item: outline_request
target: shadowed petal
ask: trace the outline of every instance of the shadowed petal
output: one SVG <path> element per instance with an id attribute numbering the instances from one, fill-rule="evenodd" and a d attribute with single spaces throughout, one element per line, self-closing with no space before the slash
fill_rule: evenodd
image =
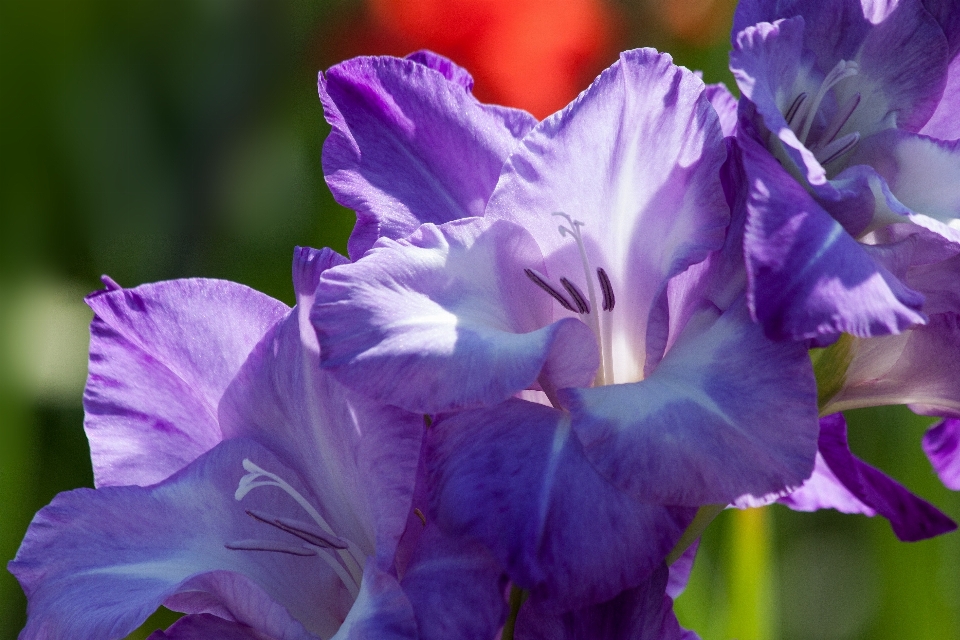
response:
<path id="1" fill-rule="evenodd" d="M 463 75 L 452 66 L 438 71 L 438 57 L 420 55 L 408 60 L 388 57 L 360 57 L 338 64 L 319 76 L 318 87 L 326 118 L 333 128 L 323 147 L 323 167 L 327 182 L 338 202 L 356 211 L 359 219 L 349 242 L 350 256 L 356 260 L 380 237 L 403 238 L 425 222 L 441 223 L 482 213 L 504 161 L 521 137 L 537 122 L 531 115 L 507 109 L 487 109 L 465 90 Z"/>
<path id="2" fill-rule="evenodd" d="M 741 142 L 750 191 L 747 205 L 748 215 L 744 246 L 749 277 L 752 311 L 769 335 L 776 339 L 802 339 L 845 332 L 858 336 L 874 336 L 900 332 L 912 325 L 926 322 L 920 310 L 923 300 L 921 295 L 907 287 L 869 254 L 781 168 L 779 164 L 753 141 L 743 138 Z"/>
<path id="3" fill-rule="evenodd" d="M 599 475 L 588 462 L 564 412 L 522 400 L 510 400 L 494 408 L 460 413 L 438 423 L 428 431 L 433 497 L 433 514 L 438 524 L 447 534 L 480 540 L 490 548 L 515 584 L 532 592 L 531 601 L 543 601 L 546 606 L 561 610 L 609 600 L 622 590 L 641 584 L 658 567 L 693 517 L 694 510 L 639 503 L 618 491 Z"/>
<path id="4" fill-rule="evenodd" d="M 943 421 L 928 431 L 923 438 L 923 448 L 937 473 L 944 485 L 953 490 L 960 491 L 960 420 L 950 418 Z"/>
<path id="5" fill-rule="evenodd" d="M 673 600 L 665 593 L 668 571 L 662 565 L 650 578 L 641 585 L 624 591 L 609 601 L 558 614 L 534 602 L 526 603 L 521 607 L 517 622 L 516 637 L 520 640 L 697 640 L 697 635 L 680 627 L 673 612 Z"/>
<path id="6" fill-rule="evenodd" d="M 112 289 L 91 294 L 86 300 L 96 314 L 91 326 L 89 377 L 84 395 L 85 423 L 97 486 L 124 485 L 149 485 L 165 479 L 221 440 L 216 408 L 223 393 L 254 346 L 289 308 L 280 302 L 239 284 L 198 278 L 150 284 L 132 289 Z"/>
<path id="7" fill-rule="evenodd" d="M 818 434 L 814 380 L 805 348 L 799 343 L 774 343 L 764 337 L 760 328 L 751 321 L 743 300 L 718 317 L 707 309 L 692 317 L 684 332 L 650 377 L 637 383 L 560 391 L 560 398 L 572 413 L 573 426 L 594 466 L 616 486 L 639 499 L 658 503 L 694 506 L 730 502 L 744 494 L 763 495 L 799 485 L 812 471 Z"/>
<path id="8" fill-rule="evenodd" d="M 402 580 L 402 587 L 413 605 L 416 614 L 420 640 L 447 640 L 455 638 L 495 638 L 506 619 L 508 607 L 504 597 L 506 586 L 506 577 L 501 566 L 483 545 L 462 537 L 444 536 L 434 524 L 430 522 L 422 535 L 417 553 Z"/>
<path id="9" fill-rule="evenodd" d="M 787 123 L 784 114 L 791 108 L 788 100 L 814 82 L 801 67 L 803 45 L 804 23 L 801 17 L 747 25 L 742 31 L 736 31 L 733 49 L 730 54 L 730 68 L 743 95 L 741 111 L 744 122 L 741 138 L 751 134 L 758 136 L 764 145 L 784 155 L 785 166 L 793 177 L 816 188 L 826 184 L 826 172 L 811 152 L 807 149 Z"/>
<path id="10" fill-rule="evenodd" d="M 960 56 L 956 56 L 949 65 L 946 85 L 941 99 L 937 109 L 919 133 L 943 140 L 955 140 L 960 138 L 960 119 L 955 105 L 960 104 Z M 960 11 L 955 11 L 956 16 L 960 16 Z"/>
<path id="11" fill-rule="evenodd" d="M 903 277 L 906 283 L 917 290 L 925 296 L 924 310 L 930 315 L 945 313 L 960 313 L 960 244 L 938 233 L 932 233 L 928 228 L 903 225 L 911 231 L 918 230 L 915 234 L 908 232 L 907 238 L 916 237 L 916 245 L 908 267 Z M 926 216 L 914 216 L 915 219 Z"/>
<path id="12" fill-rule="evenodd" d="M 440 227 L 425 225 L 405 241 L 381 240 L 363 260 L 327 271 L 322 277 L 311 317 L 320 340 L 322 364 L 345 385 L 385 403 L 425 413 L 497 403 L 530 386 L 544 371 L 556 386 L 589 384 L 595 373 L 599 358 L 594 334 L 578 319 L 566 318 L 552 324 L 551 298 L 530 281 L 523 270 L 543 268 L 538 246 L 524 229 L 509 222 L 474 219 L 454 222 Z"/>
<path id="13" fill-rule="evenodd" d="M 317 507 L 339 535 L 357 543 L 367 553 L 390 565 L 410 508 L 423 429 L 422 416 L 378 405 L 346 389 L 319 366 L 320 348 L 308 318 L 319 279 L 323 270 L 346 261 L 330 250 L 296 249 L 293 268 L 297 307 L 271 329 L 252 353 L 225 394 L 219 409 L 224 437 L 250 437 L 277 454 L 289 466 L 299 469 L 320 501 Z"/>
<path id="14" fill-rule="evenodd" d="M 226 620 L 210 614 L 198 614 L 183 617 L 166 630 L 159 630 L 150 635 L 148 640 L 210 640 L 214 638 L 218 640 L 271 640 L 270 638 L 248 626 Z"/>
<path id="15" fill-rule="evenodd" d="M 231 440 L 222 443 L 161 484 L 150 487 L 108 487 L 97 490 L 81 489 L 59 495 L 34 518 L 16 558 L 8 565 L 28 595 L 28 622 L 21 638 L 61 637 L 81 640 L 123 637 L 135 629 L 162 603 L 194 613 L 211 613 L 246 624 L 276 638 L 311 638 L 331 635 L 349 607 L 349 594 L 331 568 L 318 556 L 303 557 L 275 552 L 230 550 L 224 545 L 242 539 L 295 546 L 300 540 L 245 514 L 247 509 L 298 520 L 308 519 L 300 506 L 277 487 L 256 488 L 238 502 L 233 496 L 245 471 L 241 461 L 248 459 L 281 476 L 311 502 L 311 493 L 272 455 L 251 441 Z"/>
<path id="16" fill-rule="evenodd" d="M 168 609 L 194 615 L 210 614 L 226 620 L 235 622 L 267 637 L 285 638 L 288 633 L 297 638 L 304 637 L 314 640 L 323 635 L 315 629 L 307 633 L 299 622 L 291 617 L 291 613 L 286 607 L 272 599 L 268 593 L 255 581 L 246 575 L 225 570 L 215 570 L 196 575 L 181 584 L 177 592 L 164 600 L 163 605 Z M 336 620 L 328 621 L 324 620 L 325 624 L 336 625 Z M 323 618 L 327 614 L 321 613 L 315 618 Z M 331 588 L 330 595 L 335 595 Z M 334 608 L 327 605 L 326 609 Z"/>
<path id="17" fill-rule="evenodd" d="M 955 56 L 960 52 L 960 7 L 952 0 L 922 0 L 923 6 L 937 21 L 943 30 L 949 44 L 950 51 L 949 55 L 952 60 L 956 60 Z"/>
<path id="18" fill-rule="evenodd" d="M 747 0 L 739 4 L 732 32 L 735 39 L 751 25 L 797 16 L 803 27 L 803 48 L 812 54 L 814 63 L 821 73 L 826 73 L 842 59 L 859 63 L 859 74 L 835 89 L 841 103 L 850 95 L 859 92 L 864 97 L 850 124 L 865 136 L 890 126 L 916 131 L 930 118 L 941 96 L 948 57 L 947 41 L 939 25 L 917 0 L 901 0 L 895 3 L 842 0 L 825 3 L 812 0 L 784 3 L 773 0 Z M 793 78 L 785 78 L 786 83 L 793 83 Z"/>

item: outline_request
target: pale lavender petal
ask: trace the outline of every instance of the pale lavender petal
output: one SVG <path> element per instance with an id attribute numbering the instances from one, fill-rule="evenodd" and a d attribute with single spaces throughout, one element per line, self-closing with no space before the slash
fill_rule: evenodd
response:
<path id="1" fill-rule="evenodd" d="M 960 114 L 955 106 L 960 103 L 960 56 L 956 56 L 951 62 L 948 69 L 946 85 L 937 109 L 919 133 L 943 140 L 955 140 L 960 138 Z M 956 15 L 960 16 L 960 11 L 956 11 Z"/>
<path id="2" fill-rule="evenodd" d="M 447 534 L 474 538 L 488 546 L 517 586 L 532 591 L 531 602 L 542 601 L 553 608 L 568 609 L 608 600 L 623 590 L 641 584 L 663 561 L 693 517 L 695 510 L 637 502 L 620 492 L 598 474 L 588 462 L 564 412 L 521 400 L 510 400 L 494 408 L 463 412 L 441 421 L 428 431 L 434 493 L 432 515 Z"/>
<path id="3" fill-rule="evenodd" d="M 246 624 L 275 638 L 329 637 L 346 614 L 350 595 L 337 576 L 319 556 L 302 557 L 278 552 L 231 550 L 224 545 L 245 540 L 303 548 L 300 539 L 246 515 L 246 509 L 295 520 L 310 520 L 300 505 L 277 487 L 257 487 L 239 501 L 233 496 L 245 471 L 241 461 L 248 459 L 283 478 L 311 503 L 316 501 L 295 474 L 257 444 L 243 440 L 226 440 L 162 483 L 151 487 L 107 487 L 99 490 L 81 489 L 59 495 L 34 518 L 16 558 L 8 565 L 28 596 L 28 622 L 21 638 L 65 637 L 79 640 L 123 637 L 132 631 L 162 603 L 192 613 L 211 613 Z"/>
<path id="4" fill-rule="evenodd" d="M 420 50 L 405 57 L 441 73 L 448 80 L 463 87 L 466 91 L 471 92 L 475 82 L 467 70 L 445 57 L 428 50 Z M 520 109 L 491 104 L 481 104 L 483 111 L 494 118 L 501 120 L 504 127 L 518 140 L 524 137 L 536 123 L 536 119 L 529 113 Z"/>
<path id="5" fill-rule="evenodd" d="M 323 167 L 327 182 L 338 202 L 358 212 L 357 224 L 349 243 L 350 256 L 356 260 L 380 237 L 403 238 L 425 222 L 441 223 L 465 217 L 481 215 L 506 158 L 521 137 L 537 122 L 531 115 L 520 112 L 484 108 L 463 86 L 463 75 L 446 70 L 455 80 L 434 69 L 437 58 L 431 58 L 429 67 L 414 59 L 363 57 L 341 63 L 319 76 L 318 87 L 326 119 L 334 127 L 323 148 Z"/>
<path id="6" fill-rule="evenodd" d="M 723 83 L 718 83 L 705 86 L 705 95 L 718 114 L 722 132 L 724 136 L 729 136 L 733 135 L 736 127 L 738 106 L 737 100 Z"/>
<path id="7" fill-rule="evenodd" d="M 665 592 L 668 571 L 662 565 L 645 583 L 624 591 L 609 601 L 561 613 L 550 609 L 549 604 L 527 603 L 521 607 L 517 621 L 516 638 L 520 640 L 697 640 L 696 634 L 681 628 L 673 612 L 673 601 Z"/>
<path id="8" fill-rule="evenodd" d="M 201 614 L 197 615 L 188 615 L 183 617 L 166 630 L 159 630 L 150 635 L 148 640 L 270 640 L 270 638 L 248 626 L 234 622 L 209 614 Z"/>
<path id="9" fill-rule="evenodd" d="M 220 398 L 254 346 L 288 309 L 285 305 L 245 286 L 224 281 L 192 279 L 162 282 L 129 289 L 113 289 L 92 294 L 86 299 L 95 314 L 91 329 L 89 374 L 84 395 L 85 423 L 97 486 L 124 485 L 148 485 L 164 480 L 222 439 L 216 411 Z"/>
<path id="10" fill-rule="evenodd" d="M 414 61 L 440 73 L 449 81 L 460 86 L 467 92 L 472 92 L 474 85 L 474 80 L 469 71 L 453 62 L 453 61 L 432 51 L 424 49 L 415 52 L 405 56 L 406 59 Z"/>
<path id="11" fill-rule="evenodd" d="M 599 361 L 595 336 L 579 319 L 565 318 L 551 324 L 553 300 L 525 275 L 525 269 L 542 270 L 542 259 L 537 245 L 524 229 L 510 222 L 470 219 L 437 226 L 425 225 L 405 241 L 382 240 L 361 261 L 330 270 L 322 276 L 311 318 L 318 332 L 322 365 L 347 386 L 380 401 L 424 414 L 499 402 L 532 385 L 545 372 L 555 387 L 590 384 Z"/>
<path id="12" fill-rule="evenodd" d="M 342 625 L 332 640 L 418 640 L 417 624 L 411 604 L 394 576 L 377 568 L 374 562 L 367 562 L 359 595 Z"/>
<path id="13" fill-rule="evenodd" d="M 948 418 L 932 428 L 926 433 L 923 439 L 923 447 L 931 463 L 944 485 L 953 490 L 960 491 L 960 420 L 953 418 Z"/>
<path id="14" fill-rule="evenodd" d="M 907 287 L 861 247 L 801 186 L 789 177 L 777 162 L 754 142 L 745 138 L 741 142 L 750 191 L 747 204 L 748 214 L 744 246 L 749 277 L 752 311 L 769 335 L 777 339 L 803 339 L 846 332 L 858 336 L 874 336 L 900 332 L 911 326 L 925 322 L 925 317 L 920 311 L 924 297 Z"/>
<path id="15" fill-rule="evenodd" d="M 773 342 L 764 337 L 761 328 L 752 322 L 743 300 L 717 318 L 716 313 L 705 309 L 692 318 L 681 336 L 649 378 L 637 383 L 560 391 L 560 399 L 572 412 L 573 426 L 594 466 L 615 485 L 640 500 L 657 503 L 694 506 L 729 503 L 744 494 L 762 495 L 801 485 L 813 468 L 818 433 L 815 384 L 806 350 L 801 343 Z"/>
<path id="16" fill-rule="evenodd" d="M 825 461 L 840 482 L 858 499 L 889 520 L 892 528 L 899 539 L 905 541 L 918 541 L 957 529 L 956 523 L 931 504 L 913 494 L 904 487 L 877 469 L 861 461 L 851 453 L 847 442 L 846 425 L 842 414 L 833 414 L 822 419 L 819 447 Z"/>
<path id="17" fill-rule="evenodd" d="M 942 313 L 931 316 L 928 325 L 918 327 L 898 336 L 881 337 L 854 341 L 851 350 L 852 357 L 842 390 L 832 399 L 824 410 L 830 413 L 860 407 L 884 405 L 909 404 L 914 411 L 927 415 L 960 417 L 960 389 L 957 384 L 960 374 L 960 315 L 953 313 Z"/>
<path id="18" fill-rule="evenodd" d="M 405 526 L 410 509 L 423 430 L 422 416 L 375 404 L 345 388 L 319 367 L 320 349 L 308 317 L 321 272 L 346 260 L 331 250 L 296 249 L 293 267 L 297 306 L 262 339 L 227 390 L 220 405 L 220 419 L 225 437 L 249 437 L 261 443 L 298 471 L 321 501 L 316 506 L 340 536 L 353 540 L 367 555 L 376 555 L 385 565 L 392 565 L 394 551 Z"/>
<path id="19" fill-rule="evenodd" d="M 850 163 L 870 164 L 886 182 L 891 193 L 912 212 L 929 216 L 945 224 L 960 218 L 960 141 L 946 142 L 924 136 L 897 130 L 889 130 L 862 140 L 851 156 Z"/>
<path id="20" fill-rule="evenodd" d="M 504 595 L 506 590 L 506 577 L 501 566 L 483 545 L 463 537 L 444 536 L 432 522 L 426 525 L 417 554 L 401 583 L 415 611 L 420 640 L 448 640 L 458 638 L 472 638 L 493 639 L 506 620 L 508 608 Z"/>
<path id="21" fill-rule="evenodd" d="M 509 160 L 484 215 L 514 221 L 529 230 L 544 253 L 548 277 L 566 277 L 585 290 L 584 277 L 594 278 L 595 269 L 604 268 L 615 290 L 617 311 L 609 316 L 613 335 L 620 336 L 613 365 L 616 380 L 639 380 L 647 349 L 660 350 L 665 342 L 662 321 L 651 325 L 659 334 L 649 336 L 648 316 L 666 313 L 665 289 L 670 278 L 702 260 L 722 244 L 729 216 L 718 173 L 727 154 L 718 117 L 705 94 L 703 82 L 690 71 L 673 65 L 670 57 L 647 48 L 623 53 L 576 101 L 539 124 L 524 140 Z M 558 232 L 558 224 L 568 224 L 552 213 L 563 212 L 584 223 L 582 230 L 590 272 L 586 277 L 576 242 Z"/>

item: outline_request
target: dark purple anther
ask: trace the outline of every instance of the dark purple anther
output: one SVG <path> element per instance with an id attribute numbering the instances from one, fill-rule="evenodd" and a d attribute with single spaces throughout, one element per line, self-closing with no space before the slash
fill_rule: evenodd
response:
<path id="1" fill-rule="evenodd" d="M 597 274 L 603 296 L 602 307 L 603 311 L 612 311 L 615 304 L 615 297 L 611 282 L 603 268 L 597 268 Z"/>
<path id="2" fill-rule="evenodd" d="M 259 521 L 273 526 L 285 532 L 293 535 L 310 544 L 323 548 L 345 549 L 349 546 L 344 540 L 325 531 L 313 524 L 288 518 L 270 516 L 253 510 L 246 510 L 247 514 Z"/>
<path id="3" fill-rule="evenodd" d="M 576 310 L 573 306 L 565 297 L 546 282 L 541 276 L 531 269 L 527 268 L 524 271 L 528 278 L 538 286 L 553 297 L 557 302 L 567 310 L 575 312 Z"/>
<path id="4" fill-rule="evenodd" d="M 281 553 L 303 557 L 307 557 L 315 555 L 315 551 L 306 547 L 297 547 L 271 541 L 247 539 L 224 543 L 224 547 L 231 550 L 254 551 L 268 551 Z"/>
<path id="5" fill-rule="evenodd" d="M 788 109 L 785 115 L 785 119 L 788 125 L 792 125 L 793 120 L 809 95 L 805 92 L 798 95 Z"/>
<path id="6" fill-rule="evenodd" d="M 586 314 L 590 313 L 590 309 L 589 304 L 586 299 L 577 287 L 571 281 L 566 278 L 560 278 L 561 283 L 572 298 L 577 307 L 577 312 L 580 314 Z"/>

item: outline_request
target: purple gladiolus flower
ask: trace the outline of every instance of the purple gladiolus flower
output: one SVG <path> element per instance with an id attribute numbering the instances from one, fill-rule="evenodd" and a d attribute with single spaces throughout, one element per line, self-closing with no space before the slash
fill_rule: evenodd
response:
<path id="1" fill-rule="evenodd" d="M 525 389 L 541 390 L 550 401 L 573 410 L 573 429 L 584 442 L 588 458 L 610 479 L 636 497 L 661 503 L 690 505 L 729 500 L 759 487 L 778 488 L 804 480 L 812 465 L 816 430 L 808 364 L 803 349 L 771 343 L 752 327 L 744 305 L 737 230 L 728 233 L 730 216 L 719 174 L 727 155 L 718 119 L 698 78 L 650 49 L 627 52 L 571 105 L 516 138 L 460 85 L 427 67 L 392 59 L 356 60 L 332 69 L 321 82 L 321 95 L 337 129 L 325 146 L 324 159 L 334 193 L 368 207 L 365 216 L 388 230 L 358 261 L 328 270 L 321 279 L 312 316 L 321 345 L 321 364 L 347 386 L 387 403 L 426 413 L 495 406 Z M 493 131 L 503 140 L 502 166 L 490 192 L 459 178 L 455 149 L 471 157 Z M 406 199 L 406 176 L 414 176 L 437 195 Z M 393 230 L 401 217 L 426 222 L 406 237 Z M 420 115 L 408 104 L 444 104 L 445 116 Z M 400 186 L 384 195 L 394 173 Z M 448 162 L 425 164 L 423 157 L 442 157 Z M 452 204 L 465 199 L 474 204 L 470 210 Z"/>
<path id="2" fill-rule="evenodd" d="M 929 287 L 939 288 L 960 253 L 960 200 L 956 186 L 960 181 L 960 154 L 954 141 L 960 136 L 956 115 L 958 13 L 956 3 L 930 2 L 930 12 L 917 0 L 880 4 L 857 0 L 776 2 L 769 0 L 741 1 L 735 19 L 731 68 L 743 93 L 737 137 L 742 143 L 749 188 L 745 253 L 750 278 L 752 311 L 771 336 L 828 342 L 842 332 L 862 337 L 896 334 L 927 321 L 940 305 L 930 303 Z M 950 313 L 960 312 L 958 305 L 950 304 Z"/>
<path id="3" fill-rule="evenodd" d="M 542 122 L 476 102 L 461 74 L 433 60 L 358 59 L 336 66 L 320 78 L 320 95 L 334 130 L 324 147 L 324 167 L 336 198 L 361 212 L 351 245 L 355 262 L 324 272 L 311 316 L 321 345 L 321 365 L 345 385 L 378 401 L 441 417 L 428 432 L 428 468 L 432 492 L 430 516 L 449 534 L 484 542 L 516 585 L 531 591 L 530 607 L 562 612 L 604 603 L 648 584 L 700 505 L 801 484 L 813 467 L 817 429 L 815 390 L 806 351 L 800 344 L 770 342 L 748 316 L 739 222 L 732 225 L 721 175 L 728 154 L 720 123 L 700 79 L 650 49 L 627 52 L 570 106 Z"/>
<path id="4" fill-rule="evenodd" d="M 208 280 L 172 281 L 125 290 L 114 285 L 87 298 L 96 315 L 92 325 L 90 373 L 84 399 L 97 488 L 62 493 L 37 514 L 10 569 L 28 594 L 28 623 L 20 638 L 121 638 L 133 630 L 160 605 L 190 614 L 157 638 L 417 638 L 416 616 L 397 579 L 398 548 L 412 514 L 423 418 L 372 403 L 345 389 L 318 368 L 318 347 L 307 317 L 321 270 L 344 260 L 333 252 L 298 249 L 293 264 L 298 306 L 293 309 L 237 284 Z"/>

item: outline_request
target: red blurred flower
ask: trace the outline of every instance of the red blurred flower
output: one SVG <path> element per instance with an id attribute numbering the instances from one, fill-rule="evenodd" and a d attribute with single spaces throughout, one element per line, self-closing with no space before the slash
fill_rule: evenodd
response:
<path id="1" fill-rule="evenodd" d="M 368 0 L 366 16 L 359 30 L 353 30 L 345 55 L 390 53 L 398 56 L 425 47 L 448 57 L 470 70 L 476 81 L 475 94 L 482 100 L 523 108 L 542 118 L 565 105 L 603 68 L 613 60 L 619 48 L 620 35 L 614 7 L 604 0 Z"/>

